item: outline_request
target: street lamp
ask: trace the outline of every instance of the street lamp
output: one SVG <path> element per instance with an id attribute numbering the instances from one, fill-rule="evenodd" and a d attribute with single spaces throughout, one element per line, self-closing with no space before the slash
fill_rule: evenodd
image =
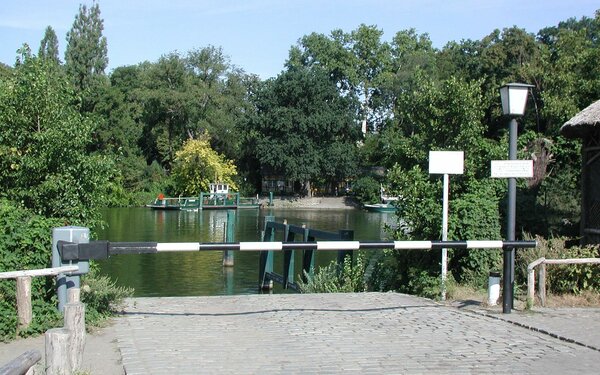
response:
<path id="1" fill-rule="evenodd" d="M 519 83 L 510 83 L 501 87 L 500 90 L 503 114 L 510 117 L 509 134 L 509 160 L 516 160 L 517 156 L 517 132 L 518 128 L 517 124 L 516 117 L 524 114 L 529 88 L 535 86 Z M 515 257 L 514 248 L 505 248 L 503 256 L 503 313 L 510 313 L 513 306 L 514 270 L 514 263 Z M 515 241 L 516 195 L 516 179 L 513 177 L 508 179 L 508 199 L 507 228 L 506 241 Z"/>

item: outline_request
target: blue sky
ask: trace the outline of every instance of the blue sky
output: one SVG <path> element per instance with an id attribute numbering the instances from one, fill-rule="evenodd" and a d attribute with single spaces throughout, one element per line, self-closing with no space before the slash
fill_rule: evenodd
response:
<path id="1" fill-rule="evenodd" d="M 465 39 L 480 39 L 494 30 L 516 25 L 533 33 L 571 17 L 593 16 L 600 4 L 598 0 L 331 0 L 222 0 L 218 1 L 198 0 L 99 0 L 108 45 L 109 71 L 119 66 L 136 64 L 145 61 L 156 61 L 161 55 L 176 51 L 182 53 L 209 45 L 220 46 L 234 65 L 265 78 L 275 76 L 282 70 L 290 48 L 303 36 L 313 32 L 329 34 L 330 30 L 341 29 L 347 32 L 354 30 L 362 23 L 376 26 L 384 31 L 384 40 L 390 40 L 397 31 L 414 28 L 420 33 L 428 33 L 435 47 L 440 48 L 450 41 Z M 0 12 L 0 62 L 10 65 L 14 64 L 17 49 L 26 42 L 36 54 L 47 25 L 52 26 L 57 33 L 62 60 L 66 43 L 66 33 L 71 28 L 80 3 L 91 5 L 91 1 L 75 0 L 4 0 Z"/>

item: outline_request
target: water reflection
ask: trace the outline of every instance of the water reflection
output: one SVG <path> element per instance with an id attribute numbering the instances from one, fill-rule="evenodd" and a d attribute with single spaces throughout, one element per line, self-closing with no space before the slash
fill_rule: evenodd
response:
<path id="1" fill-rule="evenodd" d="M 136 296 L 184 296 L 238 294 L 249 294 L 257 292 L 259 254 L 255 252 L 235 252 L 235 267 L 229 268 L 222 267 L 222 252 L 188 252 L 113 256 L 100 264 L 102 272 L 116 280 L 119 285 L 135 287 Z M 225 240 L 227 212 L 223 210 L 207 210 L 195 212 L 150 210 L 143 208 L 116 208 L 106 210 L 103 215 L 109 227 L 97 231 L 99 239 L 115 241 L 184 242 L 221 242 Z M 235 241 L 258 241 L 267 215 L 274 216 L 279 223 L 286 218 L 290 224 L 302 225 L 326 231 L 337 231 L 341 229 L 354 229 L 354 238 L 358 240 L 378 240 L 387 238 L 383 228 L 385 224 L 392 225 L 395 219 L 392 214 L 369 213 L 357 210 L 293 210 L 277 209 L 257 210 L 250 209 L 235 211 Z M 317 264 L 325 264 L 335 257 L 334 252 L 322 252 L 317 255 Z M 281 254 L 275 254 L 275 271 L 281 273 L 283 258 Z M 301 266 L 300 253 L 295 258 L 297 271 Z"/>

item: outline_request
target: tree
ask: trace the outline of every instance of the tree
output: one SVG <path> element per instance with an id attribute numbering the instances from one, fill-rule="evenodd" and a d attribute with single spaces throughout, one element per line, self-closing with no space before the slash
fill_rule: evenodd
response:
<path id="1" fill-rule="evenodd" d="M 177 151 L 175 158 L 172 175 L 175 182 L 176 188 L 179 194 L 191 196 L 196 196 L 204 191 L 208 191 L 209 184 L 217 182 L 222 183 L 229 184 L 233 191 L 237 189 L 234 178 L 237 174 L 236 168 L 232 161 L 227 159 L 223 156 L 211 149 L 208 134 L 206 134 L 197 139 L 190 139 L 185 142 L 181 150 Z"/>
<path id="2" fill-rule="evenodd" d="M 57 65 L 60 65 L 58 39 L 55 32 L 51 26 L 47 26 L 44 36 L 40 43 L 40 49 L 39 47 L 38 57 L 42 59 L 46 59 L 53 62 Z"/>
<path id="3" fill-rule="evenodd" d="M 148 162 L 156 160 L 169 170 L 175 153 L 186 139 L 199 137 L 206 132 L 210 133 L 211 147 L 231 159 L 240 159 L 242 133 L 236 128 L 241 122 L 244 114 L 250 111 L 247 96 L 248 76 L 231 65 L 221 49 L 210 46 L 200 49 L 190 51 L 184 58 L 175 52 L 161 57 L 158 62 L 141 64 L 138 68 L 140 87 L 135 90 L 137 102 L 142 106 L 141 121 L 144 125 L 141 146 Z"/>
<path id="4" fill-rule="evenodd" d="M 356 142 L 359 138 L 358 126 L 353 116 L 356 107 L 351 97 L 344 97 L 339 94 L 335 83 L 330 80 L 327 73 L 317 68 L 290 68 L 275 79 L 268 80 L 253 98 L 258 112 L 249 120 L 247 132 L 251 134 L 247 146 L 253 148 L 255 157 L 259 160 L 262 167 L 283 175 L 289 180 L 304 183 L 304 191 L 310 194 L 310 183 L 318 181 L 333 183 L 353 174 L 357 167 L 356 152 Z"/>
<path id="5" fill-rule="evenodd" d="M 318 67 L 326 71 L 332 80 L 337 83 L 343 95 L 354 96 L 361 99 L 360 115 L 365 129 L 377 130 L 387 115 L 389 109 L 384 103 L 376 106 L 379 87 L 386 78 L 385 74 L 390 68 L 390 47 L 388 43 L 380 41 L 384 31 L 378 29 L 374 26 L 369 26 L 362 24 L 355 30 L 349 33 L 345 33 L 341 30 L 332 31 L 330 37 L 321 34 L 313 33 L 301 39 L 298 46 L 292 47 L 286 67 L 290 68 L 303 66 L 308 67 Z"/>
<path id="6" fill-rule="evenodd" d="M 113 163 L 106 157 L 89 155 L 88 150 L 94 125 L 91 119 L 82 115 L 74 105 L 76 101 L 71 86 L 52 64 L 44 60 L 31 56 L 27 49 L 23 49 L 22 54 L 11 75 L 1 79 L 0 88 L 0 183 L 3 187 L 3 194 L 44 216 L 64 219 L 67 223 L 91 226 L 99 219 L 98 209 L 103 205 L 113 177 Z"/>
<path id="7" fill-rule="evenodd" d="M 67 74 L 70 78 L 77 93 L 84 96 L 82 110 L 90 112 L 94 110 L 94 95 L 96 87 L 105 83 L 105 70 L 108 64 L 107 47 L 107 39 L 102 35 L 103 29 L 103 20 L 100 16 L 100 9 L 98 3 L 94 2 L 92 6 L 88 9 L 86 5 L 80 5 L 79 12 L 76 16 L 72 28 L 67 34 L 67 45 L 65 53 L 65 65 Z"/>
<path id="8" fill-rule="evenodd" d="M 421 75 L 416 77 L 416 83 L 413 91 L 401 93 L 394 118 L 396 123 L 383 133 L 380 141 L 386 148 L 387 165 L 395 163 L 387 176 L 392 194 L 401 197 L 398 204 L 398 224 L 395 237 L 407 239 L 433 239 L 441 237 L 441 181 L 427 173 L 428 151 L 433 150 L 465 150 L 465 173 L 452 179 L 450 217 L 448 238 L 456 240 L 470 238 L 500 239 L 501 228 L 499 204 L 505 188 L 501 182 L 489 179 L 488 161 L 499 158 L 503 150 L 499 143 L 485 137 L 484 108 L 479 81 L 469 82 L 454 78 L 439 82 Z M 439 252 L 412 251 L 393 254 L 398 265 L 412 264 L 401 268 L 389 286 L 412 292 L 416 292 L 415 272 L 433 277 L 439 274 Z M 489 270 L 497 265 L 499 258 L 498 253 L 470 251 L 454 251 L 451 256 L 450 269 L 456 279 L 479 286 L 483 284 Z"/>

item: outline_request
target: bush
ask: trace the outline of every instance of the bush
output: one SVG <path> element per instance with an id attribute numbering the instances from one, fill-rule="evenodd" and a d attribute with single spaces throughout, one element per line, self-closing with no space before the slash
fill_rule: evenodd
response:
<path id="1" fill-rule="evenodd" d="M 380 183 L 372 177 L 362 177 L 357 180 L 353 185 L 352 190 L 356 197 L 359 202 L 363 204 L 369 204 L 380 203 Z"/>
<path id="2" fill-rule="evenodd" d="M 0 272 L 46 268 L 51 266 L 52 229 L 61 226 L 61 222 L 55 219 L 47 219 L 4 199 L 0 199 L 0 224 L 4 230 L 0 234 Z M 104 318 L 110 315 L 122 300 L 132 294 L 132 290 L 118 287 L 106 277 L 97 275 L 96 268 L 92 263 L 90 274 L 83 277 L 82 288 L 82 300 L 86 304 L 86 320 L 89 324 L 96 325 Z M 49 329 L 62 325 L 62 318 L 56 308 L 57 304 L 55 281 L 55 277 L 33 277 L 32 282 L 32 307 L 33 319 L 29 329 L 18 332 L 22 337 L 44 332 Z M 0 341 L 7 341 L 15 338 L 17 334 L 16 280 L 0 280 Z"/>
<path id="3" fill-rule="evenodd" d="M 560 294 L 564 294 L 571 293 L 580 294 L 586 291 L 600 293 L 600 267 L 596 264 L 585 264 L 583 265 L 551 265 L 546 267 L 546 277 L 547 291 L 551 293 Z M 518 250 L 516 254 L 516 265 L 515 270 L 517 279 L 524 285 L 527 279 L 527 265 L 537 259 L 543 257 L 549 259 L 588 258 L 594 258 L 599 256 L 599 250 L 597 246 L 567 246 L 571 240 L 562 237 L 546 239 L 539 236 L 535 238 L 538 243 L 538 247 L 534 249 Z"/>
<path id="4" fill-rule="evenodd" d="M 321 267 L 312 277 L 305 272 L 306 282 L 300 280 L 298 284 L 302 293 L 339 293 L 362 292 L 366 291 L 367 287 L 365 279 L 365 272 L 366 266 L 363 253 L 359 251 L 354 266 L 351 257 L 347 256 L 344 260 L 343 267 L 339 266 L 336 261 L 332 261 L 327 267 Z"/>
<path id="5" fill-rule="evenodd" d="M 123 303 L 125 298 L 133 296 L 133 289 L 131 288 L 117 286 L 109 277 L 99 275 L 97 269 L 97 265 L 91 265 L 89 273 L 82 278 L 81 288 L 82 296 L 82 300 L 86 305 L 86 322 L 93 326 L 101 324 L 105 318 L 109 317 L 119 309 Z"/>
<path id="6" fill-rule="evenodd" d="M 61 225 L 58 220 L 45 218 L 4 199 L 0 199 L 0 224 L 3 229 L 0 233 L 0 272 L 45 268 L 51 265 L 51 229 Z M 56 310 L 53 298 L 54 292 L 54 278 L 48 277 L 37 277 L 32 279 L 32 293 L 33 319 L 30 329 L 21 333 L 23 335 L 45 331 L 48 328 L 52 327 L 57 315 L 51 313 L 52 309 Z M 15 337 L 17 331 L 16 280 L 0 280 L 0 340 L 5 341 Z"/>

